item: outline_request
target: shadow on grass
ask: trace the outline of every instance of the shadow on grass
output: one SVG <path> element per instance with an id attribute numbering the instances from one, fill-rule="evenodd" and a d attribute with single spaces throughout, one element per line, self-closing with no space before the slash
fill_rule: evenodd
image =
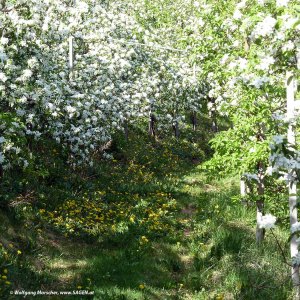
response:
<path id="1" fill-rule="evenodd" d="M 153 242 L 152 245 L 141 254 L 139 249 L 126 248 L 122 249 L 101 249 L 93 256 L 89 255 L 87 266 L 80 274 L 80 278 L 92 278 L 92 282 L 93 288 L 96 292 L 96 299 L 174 299 L 178 285 L 182 276 L 184 267 L 180 257 L 172 245 L 160 241 L 160 243 Z"/>
<path id="2" fill-rule="evenodd" d="M 211 239 L 214 243 L 205 256 L 195 258 L 194 263 L 194 276 L 190 282 L 190 289 L 202 290 L 203 288 L 209 291 L 213 289 L 224 292 L 228 299 L 233 296 L 233 299 L 258 300 L 272 299 L 277 300 L 288 299 L 291 289 L 289 268 L 283 263 L 276 242 L 268 235 L 262 245 L 258 246 L 255 242 L 254 231 L 248 227 L 230 222 L 226 222 L 221 226 L 212 228 Z M 202 275 L 197 277 L 197 273 Z"/>
<path id="3" fill-rule="evenodd" d="M 277 300 L 287 299 L 290 292 L 289 275 L 289 270 L 282 264 L 280 256 L 275 252 L 276 246 L 274 241 L 269 239 L 259 248 L 255 243 L 253 231 L 244 225 L 228 222 L 214 235 L 214 244 L 202 259 L 194 257 L 192 265 L 187 265 L 183 262 L 182 253 L 176 249 L 176 245 L 172 245 L 162 240 L 158 243 L 153 243 L 153 247 L 148 249 L 142 254 L 133 249 L 103 249 L 95 250 L 94 256 L 90 255 L 86 267 L 81 271 L 80 278 L 93 278 L 93 288 L 96 292 L 96 299 L 105 299 L 109 300 L 122 299 L 186 299 L 178 291 L 179 284 L 184 283 L 186 293 L 191 297 L 204 289 L 208 292 L 203 297 L 190 299 L 209 299 L 209 292 L 222 291 L 230 298 L 235 299 L 256 300 L 273 299 Z M 146 286 L 142 290 L 140 286 Z"/>

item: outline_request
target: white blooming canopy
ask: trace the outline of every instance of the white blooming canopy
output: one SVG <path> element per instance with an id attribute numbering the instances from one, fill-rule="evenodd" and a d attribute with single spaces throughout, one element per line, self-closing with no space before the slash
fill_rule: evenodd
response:
<path id="1" fill-rule="evenodd" d="M 111 138 L 112 134 L 123 126 L 124 122 L 133 123 L 148 116 L 149 110 L 155 113 L 168 124 L 181 117 L 187 107 L 199 102 L 199 90 L 191 68 L 179 55 L 170 55 L 168 51 L 154 44 L 155 33 L 151 33 L 138 23 L 133 13 L 130 14 L 131 6 L 122 2 L 76 1 L 76 5 L 71 6 L 69 1 L 58 0 L 52 1 L 29 0 L 5 7 L 0 16 L 0 68 L 1 142 L 0 163 L 8 169 L 14 161 L 26 167 L 29 155 L 24 152 L 24 144 L 29 137 L 37 139 L 43 136 L 54 139 L 68 148 L 72 159 L 78 163 L 91 162 L 91 154 Z M 74 66 L 71 71 L 68 64 L 69 36 L 74 38 L 74 47 L 75 57 Z"/>

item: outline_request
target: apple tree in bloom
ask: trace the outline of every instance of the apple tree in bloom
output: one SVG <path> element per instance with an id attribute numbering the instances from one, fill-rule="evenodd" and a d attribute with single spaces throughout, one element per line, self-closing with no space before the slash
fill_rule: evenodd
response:
<path id="1" fill-rule="evenodd" d="M 256 200 L 257 208 L 257 241 L 263 240 L 264 228 L 269 227 L 261 225 L 265 223 L 264 209 L 265 189 L 269 184 L 274 185 L 275 173 L 278 166 L 274 158 L 274 149 L 279 147 L 268 145 L 285 145 L 283 149 L 289 149 L 287 142 L 286 132 L 292 121 L 286 114 L 286 100 L 287 96 L 286 87 L 293 76 L 297 76 L 300 70 L 297 70 L 300 32 L 299 19 L 299 8 L 296 1 L 255 1 L 255 3 L 248 1 L 241 1 L 236 4 L 231 13 L 226 18 L 223 23 L 228 33 L 224 40 L 224 46 L 226 50 L 220 62 L 225 71 L 218 76 L 225 81 L 223 87 L 217 91 L 223 99 L 219 109 L 230 118 L 231 127 L 228 131 L 219 133 L 212 141 L 212 145 L 216 152 L 209 166 L 216 170 L 227 173 L 239 171 L 247 182 L 252 196 Z M 293 272 L 293 281 L 296 287 L 299 281 L 298 269 L 294 265 Z M 281 157 L 277 162 L 287 161 L 286 152 L 276 153 Z M 290 174 L 290 165 L 286 164 L 280 171 Z M 286 179 L 288 184 L 292 184 L 290 177 L 280 176 L 282 180 Z M 287 73 L 295 74 L 287 80 Z"/>

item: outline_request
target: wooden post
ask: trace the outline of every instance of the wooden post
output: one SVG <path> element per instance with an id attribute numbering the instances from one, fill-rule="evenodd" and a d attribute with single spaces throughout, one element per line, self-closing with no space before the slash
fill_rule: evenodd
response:
<path id="1" fill-rule="evenodd" d="M 286 77 L 286 87 L 287 109 L 287 116 L 288 120 L 292 120 L 295 116 L 295 83 L 294 74 L 291 72 L 287 72 Z M 296 183 L 292 182 L 290 179 L 288 183 L 289 199 L 290 225 L 291 226 L 297 222 L 297 210 L 296 206 L 297 200 L 297 188 Z M 295 299 L 300 299 L 299 287 L 300 283 L 299 272 L 299 266 L 292 266 L 292 280 L 294 288 L 295 294 Z M 294 124 L 290 123 L 288 129 L 287 139 L 290 146 L 295 146 L 296 143 Z M 297 237 L 293 236 L 290 242 L 290 253 L 292 258 L 298 254 L 298 244 L 296 241 Z M 291 169 L 292 170 L 288 170 L 288 178 L 292 178 L 295 172 Z"/>

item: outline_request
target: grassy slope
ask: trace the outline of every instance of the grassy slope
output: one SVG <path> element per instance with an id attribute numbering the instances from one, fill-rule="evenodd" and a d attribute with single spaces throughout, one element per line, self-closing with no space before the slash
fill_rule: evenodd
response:
<path id="1" fill-rule="evenodd" d="M 232 197 L 238 194 L 236 179 L 229 179 L 219 182 L 206 182 L 206 178 L 196 165 L 182 164 L 179 178 L 175 178 L 173 173 L 172 180 L 155 179 L 155 184 L 147 185 L 146 190 L 170 192 L 177 201 L 179 209 L 174 217 L 173 231 L 166 236 L 150 237 L 147 246 L 142 249 L 133 244 L 134 237 L 119 241 L 105 242 L 98 243 L 90 240 L 76 239 L 64 236 L 47 225 L 42 226 L 34 220 L 29 230 L 25 219 L 15 220 L 14 215 L 4 210 L 0 211 L 0 240 L 3 245 L 2 255 L 8 252 L 9 259 L 1 267 L 1 275 L 7 276 L 3 273 L 4 268 L 8 269 L 7 277 L 12 283 L 7 289 L 24 288 L 28 290 L 57 290 L 90 289 L 95 291 L 94 299 L 112 300 L 173 299 L 279 299 L 289 299 L 290 293 L 289 270 L 283 262 L 274 238 L 271 234 L 267 233 L 265 243 L 260 247 L 256 247 L 254 235 L 254 212 L 252 208 L 246 208 L 233 201 Z M 145 194 L 140 182 L 128 184 L 128 178 L 108 176 L 109 172 L 104 166 L 106 173 L 95 183 L 105 186 L 118 186 L 122 191 L 127 190 L 131 193 Z M 287 239 L 287 233 L 277 228 L 276 234 L 283 245 Z M 74 299 L 88 299 L 77 295 Z M 119 164 L 127 168 L 122 160 Z M 61 297 L 52 297 L 49 299 L 61 299 Z M 23 251 L 18 255 L 17 250 Z"/>

